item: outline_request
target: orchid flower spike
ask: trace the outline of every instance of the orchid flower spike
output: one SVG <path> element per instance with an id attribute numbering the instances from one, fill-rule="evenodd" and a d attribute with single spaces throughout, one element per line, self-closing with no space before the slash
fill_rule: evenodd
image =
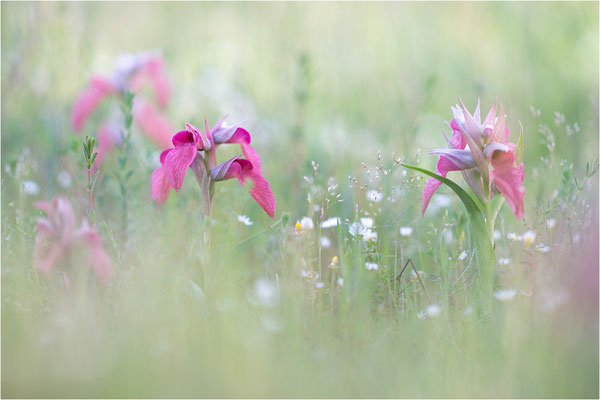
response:
<path id="1" fill-rule="evenodd" d="M 509 130 L 506 125 L 504 110 L 500 103 L 498 115 L 496 102 L 492 107 L 482 123 L 481 123 L 479 102 L 472 116 L 462 102 L 455 107 L 451 107 L 454 117 L 449 125 L 453 131 L 452 137 L 448 142 L 448 148 L 431 150 L 430 153 L 440 156 L 435 173 L 445 177 L 449 171 L 460 171 L 468 185 L 483 204 L 488 204 L 492 196 L 496 193 L 503 195 L 515 216 L 519 219 L 523 218 L 524 212 L 523 198 L 526 190 L 522 185 L 524 177 L 524 166 L 521 160 L 517 160 L 515 154 L 516 145 L 508 141 Z M 423 216 L 433 194 L 441 184 L 436 178 L 429 178 L 426 183 L 422 195 L 422 210 Z"/>
<path id="2" fill-rule="evenodd" d="M 156 98 L 156 106 L 138 95 L 134 101 L 133 114 L 134 120 L 145 135 L 162 149 L 170 146 L 170 137 L 172 130 L 168 122 L 157 109 L 166 107 L 170 94 L 170 85 L 166 75 L 166 69 L 164 60 L 158 53 L 144 52 L 135 55 L 127 54 L 120 56 L 117 60 L 112 75 L 108 77 L 94 75 L 90 80 L 88 86 L 80 95 L 73 105 L 71 116 L 71 124 L 74 131 L 80 132 L 90 116 L 103 100 L 111 96 L 120 96 L 127 90 L 138 93 L 143 89 L 144 85 L 149 84 L 153 88 Z"/>
<path id="3" fill-rule="evenodd" d="M 225 126 L 224 118 L 210 130 L 205 120 L 205 133 L 190 124 L 186 124 L 186 130 L 179 132 L 172 137 L 173 147 L 162 152 L 160 157 L 161 165 L 152 175 L 152 197 L 159 206 L 165 202 L 171 190 L 180 191 L 188 167 L 192 170 L 201 189 L 204 212 L 209 216 L 212 199 L 214 194 L 213 183 L 230 179 L 237 178 L 243 187 L 248 180 L 252 182 L 250 194 L 270 217 L 274 218 L 275 208 L 275 200 L 269 184 L 262 174 L 260 159 L 254 148 L 250 145 L 251 139 L 249 132 L 241 127 L 241 123 L 230 126 Z M 216 149 L 220 144 L 240 144 L 244 158 L 240 155 L 236 156 L 225 162 L 216 165 Z"/>
<path id="4" fill-rule="evenodd" d="M 43 211 L 47 215 L 37 219 L 37 233 L 34 252 L 34 260 L 39 271 L 47 274 L 51 272 L 57 263 L 64 261 L 66 256 L 76 248 L 83 247 L 87 252 L 88 258 L 98 280 L 103 284 L 108 284 L 112 278 L 113 272 L 112 262 L 102 246 L 100 237 L 95 228 L 89 226 L 85 218 L 80 227 L 76 230 L 76 217 L 71 204 L 66 198 L 60 196 L 51 201 L 33 203 L 35 207 Z M 68 283 L 68 277 L 63 269 L 63 275 Z"/>

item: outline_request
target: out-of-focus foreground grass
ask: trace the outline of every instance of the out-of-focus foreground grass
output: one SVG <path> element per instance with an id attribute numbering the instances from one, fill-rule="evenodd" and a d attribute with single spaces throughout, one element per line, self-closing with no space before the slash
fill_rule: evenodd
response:
<path id="1" fill-rule="evenodd" d="M 337 397 L 598 397 L 598 179 L 585 169 L 598 157 L 598 3 L 376 3 L 372 4 L 292 3 L 2 3 L 2 397 L 202 397 Z M 136 169 L 130 183 L 127 240 L 121 240 L 114 157 L 102 166 L 103 179 L 95 190 L 98 227 L 116 268 L 116 277 L 107 289 L 88 282 L 72 292 L 65 291 L 57 274 L 39 275 L 33 263 L 36 212 L 31 202 L 62 194 L 73 201 L 79 216 L 85 215 L 87 193 L 79 181 L 82 151 L 72 148 L 74 134 L 69 125 L 70 106 L 93 72 L 109 72 L 118 54 L 158 49 L 166 59 L 173 92 L 167 117 L 179 131 L 189 121 L 201 127 L 205 116 L 211 124 L 227 113 L 231 122 L 245 120 L 277 201 L 276 219 L 289 212 L 290 224 L 273 224 L 240 186 L 231 182 L 219 184 L 215 199 L 212 251 L 205 249 L 199 218 L 199 192 L 191 176 L 159 213 L 150 198 L 150 177 L 159 152 L 135 131 L 131 160 Z M 512 299 L 497 300 L 488 314 L 477 314 L 476 267 L 462 205 L 445 189 L 424 219 L 419 215 L 422 179 L 396 165 L 391 154 L 433 170 L 436 159 L 426 150 L 445 146 L 442 130 L 459 95 L 471 109 L 479 96 L 485 113 L 496 96 L 504 103 L 513 142 L 523 123 L 525 144 L 526 219 L 517 222 L 505 205 L 497 225 L 498 287 L 517 291 Z M 367 245 L 348 233 L 349 223 L 372 217 L 378 240 Z M 120 115 L 116 104 L 107 102 L 95 114 L 82 135 L 94 135 L 102 119 Z M 393 279 L 409 257 L 422 272 L 423 285 L 408 271 L 400 282 Z M 314 220 L 315 229 L 296 233 L 292 223 L 306 215 Z M 342 217 L 340 230 L 317 228 L 324 218 Z M 537 233 L 532 245 L 507 238 L 527 231 Z M 383 192 L 382 202 L 367 202 L 366 189 Z M 40 193 L 24 190 L 24 181 L 36 181 Z M 255 223 L 249 227 L 238 222 L 237 214 L 247 215 Z M 340 268 L 329 268 L 333 255 L 340 257 Z M 377 264 L 379 270 L 366 270 L 365 261 Z"/>

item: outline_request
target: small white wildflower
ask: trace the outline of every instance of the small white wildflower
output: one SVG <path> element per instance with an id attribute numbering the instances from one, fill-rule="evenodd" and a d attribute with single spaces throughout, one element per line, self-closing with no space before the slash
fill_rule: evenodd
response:
<path id="1" fill-rule="evenodd" d="M 250 219 L 250 218 L 244 215 L 238 215 L 237 220 L 241 223 L 247 226 L 249 226 L 253 225 L 253 223 Z"/>
<path id="2" fill-rule="evenodd" d="M 331 240 L 326 236 L 322 236 L 320 240 L 321 246 L 324 248 L 330 248 L 331 246 Z"/>
<path id="3" fill-rule="evenodd" d="M 532 245 L 535 241 L 536 237 L 536 233 L 532 231 L 527 231 L 522 235 L 522 239 L 524 243 L 528 245 Z"/>
<path id="4" fill-rule="evenodd" d="M 268 307 L 273 307 L 277 302 L 278 294 L 276 285 L 270 280 L 265 278 L 260 278 L 255 281 L 254 288 L 255 298 L 259 304 Z"/>
<path id="5" fill-rule="evenodd" d="M 412 227 L 404 226 L 399 228 L 400 235 L 404 237 L 407 237 L 413 234 L 413 229 Z"/>
<path id="6" fill-rule="evenodd" d="M 536 249 L 537 251 L 543 254 L 550 252 L 551 248 L 548 246 L 541 243 L 536 247 Z"/>
<path id="7" fill-rule="evenodd" d="M 328 228 L 337 227 L 341 222 L 339 218 L 337 217 L 332 217 L 322 222 L 321 227 L 325 229 Z"/>
<path id="8" fill-rule="evenodd" d="M 416 277 L 417 275 L 414 270 L 415 269 L 411 269 L 411 276 Z M 424 276 L 424 271 L 420 270 L 416 271 L 418 272 L 419 276 Z"/>
<path id="9" fill-rule="evenodd" d="M 422 320 L 424 320 L 426 317 L 426 313 L 422 311 L 417 313 L 417 319 Z"/>
<path id="10" fill-rule="evenodd" d="M 316 288 L 319 289 L 323 288 L 324 287 L 324 283 L 322 282 L 316 282 L 315 285 Z"/>
<path id="11" fill-rule="evenodd" d="M 364 218 L 360 218 L 360 221 L 361 225 L 365 228 L 372 228 L 373 226 L 373 219 L 369 217 L 362 217 Z"/>
<path id="12" fill-rule="evenodd" d="M 64 188 L 66 188 L 70 187 L 72 183 L 72 179 L 70 175 L 66 170 L 63 170 L 59 172 L 57 176 L 57 180 L 60 186 Z"/>
<path id="13" fill-rule="evenodd" d="M 514 241 L 520 241 L 522 240 L 521 236 L 513 232 L 507 235 L 507 238 Z"/>
<path id="14" fill-rule="evenodd" d="M 458 257 L 458 259 L 462 261 L 466 259 L 468 255 L 468 252 L 467 251 L 463 251 Z"/>
<path id="15" fill-rule="evenodd" d="M 370 262 L 366 262 L 365 265 L 366 269 L 369 270 L 378 270 L 378 264 Z"/>
<path id="16" fill-rule="evenodd" d="M 371 202 L 377 203 L 381 202 L 383 198 L 383 194 L 380 192 L 376 190 L 368 190 L 366 194 L 367 199 Z"/>
<path id="17" fill-rule="evenodd" d="M 38 195 L 40 190 L 39 186 L 36 182 L 32 181 L 26 181 L 22 182 L 22 189 L 25 194 L 33 196 Z"/>
<path id="18" fill-rule="evenodd" d="M 551 229 L 555 227 L 556 225 L 556 219 L 552 218 L 550 218 L 546 220 L 546 222 L 548 229 Z"/>
<path id="19" fill-rule="evenodd" d="M 441 308 L 439 305 L 435 304 L 430 304 L 432 305 L 427 306 L 426 310 L 427 316 L 433 318 L 439 316 L 439 315 L 441 312 Z"/>
<path id="20" fill-rule="evenodd" d="M 441 208 L 445 208 L 449 207 L 452 203 L 452 199 L 450 196 L 443 194 L 437 194 L 437 195 L 433 197 L 433 201 L 437 206 Z"/>
<path id="21" fill-rule="evenodd" d="M 337 283 L 339 286 L 343 286 L 344 281 L 342 277 L 340 277 L 337 279 Z"/>
<path id="22" fill-rule="evenodd" d="M 500 240 L 501 236 L 501 232 L 498 230 L 494 230 L 493 236 L 494 240 Z"/>
<path id="23" fill-rule="evenodd" d="M 501 258 L 498 260 L 498 264 L 504 266 L 504 265 L 508 265 L 510 263 L 510 259 L 508 258 Z"/>
<path id="24" fill-rule="evenodd" d="M 494 293 L 494 297 L 498 300 L 502 302 L 506 302 L 511 300 L 515 297 L 516 293 L 517 293 L 515 289 L 501 289 L 495 292 Z"/>
<path id="25" fill-rule="evenodd" d="M 312 219 L 308 217 L 305 216 L 300 219 L 296 224 L 296 230 L 299 231 L 313 230 L 314 228 L 314 223 Z"/>
<path id="26" fill-rule="evenodd" d="M 376 241 L 378 236 L 376 232 L 370 229 L 366 229 L 363 233 L 363 240 L 366 242 L 374 242 Z"/>

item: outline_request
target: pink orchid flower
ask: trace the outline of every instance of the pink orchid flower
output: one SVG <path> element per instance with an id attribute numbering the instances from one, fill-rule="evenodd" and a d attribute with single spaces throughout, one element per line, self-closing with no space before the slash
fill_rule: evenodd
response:
<path id="1" fill-rule="evenodd" d="M 515 165 L 515 144 L 508 142 L 509 130 L 505 123 L 505 116 L 502 104 L 496 117 L 496 103 L 491 109 L 482 123 L 480 119 L 480 108 L 478 103 L 474 115 L 471 115 L 461 101 L 461 106 L 451 107 L 454 117 L 450 125 L 453 131 L 452 137 L 448 142 L 449 148 L 432 150 L 429 152 L 440 156 L 435 173 L 445 177 L 449 171 L 460 171 L 468 185 L 483 204 L 487 204 L 496 191 L 502 194 L 506 200 L 515 216 L 520 219 L 524 217 L 524 209 L 523 198 L 526 190 L 522 185 L 524 177 L 524 164 Z M 429 178 L 426 183 L 422 195 L 422 210 L 423 216 L 433 194 L 441 184 L 436 178 Z"/>
<path id="2" fill-rule="evenodd" d="M 235 178 L 244 186 L 248 180 L 252 182 L 251 195 L 269 216 L 273 219 L 275 211 L 275 200 L 269 184 L 262 174 L 260 159 L 254 148 L 250 145 L 251 139 L 249 132 L 240 127 L 241 123 L 230 126 L 226 126 L 223 119 L 210 130 L 205 120 L 205 134 L 192 125 L 187 123 L 185 131 L 181 131 L 173 136 L 172 141 L 174 147 L 164 150 L 160 156 L 161 167 L 155 170 L 152 176 L 152 198 L 156 200 L 159 206 L 165 202 L 172 188 L 179 192 L 188 168 L 192 170 L 201 189 L 204 212 L 209 216 L 210 206 L 214 192 L 212 189 L 213 183 Z M 237 156 L 223 163 L 216 165 L 216 149 L 218 145 L 236 143 L 240 144 L 244 158 Z"/>
<path id="3" fill-rule="evenodd" d="M 141 53 L 134 55 L 126 54 L 117 59 L 112 75 L 108 77 L 96 75 L 91 78 L 88 86 L 80 95 L 72 107 L 71 122 L 74 131 L 80 132 L 88 119 L 103 100 L 111 96 L 120 96 L 127 90 L 139 93 L 148 82 L 154 90 L 158 107 L 163 109 L 168 103 L 170 92 L 170 86 L 166 74 L 165 63 L 161 56 L 153 53 Z M 160 148 L 170 147 L 171 126 L 155 107 L 138 95 L 134 100 L 133 115 L 134 121 L 143 133 Z"/>
<path id="4" fill-rule="evenodd" d="M 84 247 L 87 251 L 88 257 L 97 279 L 103 284 L 108 284 L 112 278 L 113 270 L 112 262 L 102 246 L 101 239 L 95 228 L 89 226 L 85 218 L 80 227 L 76 230 L 76 216 L 70 203 L 66 198 L 58 196 L 52 201 L 34 203 L 35 207 L 43 211 L 48 216 L 37 218 L 37 233 L 34 254 L 35 263 L 39 271 L 46 274 L 50 273 L 59 261 L 66 261 L 69 254 L 77 248 Z M 63 269 L 63 276 L 67 285 L 69 281 L 67 273 Z"/>

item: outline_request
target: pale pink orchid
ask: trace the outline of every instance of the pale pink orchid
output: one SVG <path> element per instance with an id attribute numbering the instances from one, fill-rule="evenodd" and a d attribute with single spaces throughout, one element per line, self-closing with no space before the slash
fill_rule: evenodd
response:
<path id="1" fill-rule="evenodd" d="M 165 61 L 159 54 L 145 52 L 134 55 L 127 54 L 118 58 L 111 76 L 107 77 L 96 75 L 91 78 L 87 88 L 83 91 L 73 105 L 71 116 L 71 123 L 74 131 L 80 132 L 88 119 L 103 100 L 111 96 L 120 96 L 127 90 L 138 93 L 143 89 L 144 85 L 149 83 L 153 89 L 156 97 L 156 106 L 149 102 L 142 96 L 135 96 L 133 108 L 133 120 L 144 134 L 160 148 L 170 147 L 170 138 L 172 130 L 168 121 L 157 109 L 164 108 L 168 103 L 170 92 L 170 85 L 166 75 Z"/>
<path id="2" fill-rule="evenodd" d="M 522 185 L 524 177 L 524 167 L 522 163 L 515 165 L 515 144 L 508 142 L 509 132 L 505 122 L 505 115 L 501 103 L 496 117 L 496 103 L 491 109 L 482 124 L 480 117 L 480 108 L 478 103 L 474 115 L 471 115 L 461 101 L 461 106 L 451 107 L 454 117 L 450 124 L 453 131 L 452 137 L 448 142 L 449 148 L 432 150 L 429 152 L 440 156 L 435 173 L 445 177 L 449 171 L 461 171 L 463 177 L 476 196 L 485 206 L 496 191 L 503 195 L 515 216 L 520 219 L 524 214 L 523 198 L 526 190 Z M 424 214 L 433 194 L 442 183 L 434 178 L 429 178 L 426 183 L 422 195 L 422 213 Z"/>
<path id="3" fill-rule="evenodd" d="M 179 132 L 173 136 L 172 141 L 174 147 L 164 150 L 160 156 L 161 166 L 152 173 L 152 198 L 156 200 L 159 206 L 165 202 L 172 188 L 179 192 L 188 168 L 192 170 L 201 189 L 204 212 L 209 216 L 212 199 L 214 192 L 212 188 L 215 182 L 236 178 L 243 187 L 249 179 L 252 183 L 250 194 L 270 217 L 274 218 L 275 208 L 275 200 L 268 181 L 262 176 L 261 163 L 260 158 L 254 148 L 250 145 L 251 139 L 249 132 L 241 127 L 241 123 L 230 126 L 226 126 L 223 119 L 210 130 L 205 120 L 206 134 L 190 124 L 186 124 L 186 130 Z M 244 158 L 239 155 L 223 163 L 216 165 L 216 149 L 218 145 L 235 143 L 240 144 Z"/>
<path id="4" fill-rule="evenodd" d="M 102 245 L 100 237 L 95 228 L 90 226 L 85 218 L 80 227 L 76 229 L 76 217 L 70 202 L 65 198 L 60 196 L 51 201 L 33 203 L 35 207 L 41 210 L 48 216 L 37 218 L 37 233 L 34 254 L 34 260 L 39 272 L 49 274 L 58 262 L 68 263 L 70 255 L 79 248 L 85 248 L 88 258 L 98 280 L 105 285 L 109 283 L 113 274 L 113 268 L 111 260 Z M 66 285 L 69 285 L 70 280 L 64 268 L 62 272 Z"/>

